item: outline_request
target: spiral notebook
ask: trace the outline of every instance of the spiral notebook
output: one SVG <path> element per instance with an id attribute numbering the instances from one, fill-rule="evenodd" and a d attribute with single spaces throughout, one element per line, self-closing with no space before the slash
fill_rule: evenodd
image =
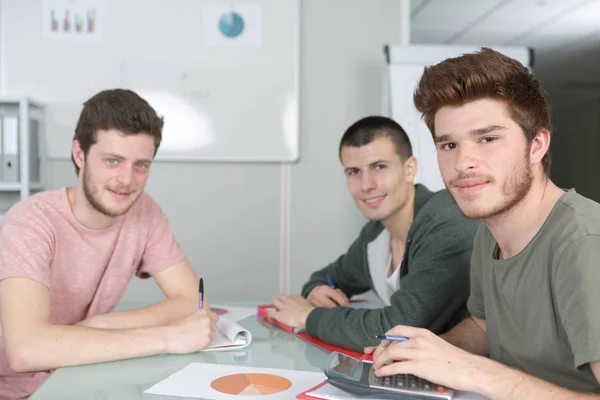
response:
<path id="1" fill-rule="evenodd" d="M 210 351 L 236 349 L 244 348 L 250 344 L 252 340 L 251 332 L 235 322 L 231 321 L 226 317 L 220 316 L 217 325 L 217 329 L 215 337 L 204 351 Z"/>

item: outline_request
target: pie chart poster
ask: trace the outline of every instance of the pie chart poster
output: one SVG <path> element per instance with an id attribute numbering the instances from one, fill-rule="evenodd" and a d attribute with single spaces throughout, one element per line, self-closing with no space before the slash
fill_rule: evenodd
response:
<path id="1" fill-rule="evenodd" d="M 286 400 L 295 399 L 296 395 L 309 389 L 323 382 L 326 378 L 322 372 L 314 372 L 280 369 L 251 367 L 232 365 L 210 364 L 194 362 L 147 389 L 143 393 L 191 398 L 227 400 Z"/>
<path id="2" fill-rule="evenodd" d="M 203 45 L 207 47 L 238 46 L 261 46 L 261 40 L 262 29 L 261 20 L 261 9 L 259 4 L 207 4 L 203 7 L 202 20 Z"/>

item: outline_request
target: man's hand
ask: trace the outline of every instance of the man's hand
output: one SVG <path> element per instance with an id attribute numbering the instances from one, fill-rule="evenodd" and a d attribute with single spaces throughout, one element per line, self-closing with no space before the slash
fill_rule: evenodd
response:
<path id="1" fill-rule="evenodd" d="M 273 300 L 273 304 L 277 309 L 277 311 L 272 311 L 268 313 L 269 319 L 274 319 L 286 325 L 299 329 L 306 329 L 306 321 L 310 312 L 316 308 L 301 296 L 296 295 L 292 296 L 281 295 Z"/>
<path id="2" fill-rule="evenodd" d="M 218 315 L 214 312 L 205 309 L 201 309 L 184 318 L 174 322 L 166 326 L 167 334 L 167 353 L 172 354 L 183 354 L 195 352 L 206 348 L 210 342 L 214 339 L 217 327 Z"/>
<path id="3" fill-rule="evenodd" d="M 334 307 L 338 305 L 345 306 L 349 306 L 349 300 L 346 296 L 342 291 L 338 289 L 334 289 L 327 285 L 318 285 L 311 290 L 307 296 L 307 300 L 313 305 L 317 307 L 321 307 L 330 308 Z"/>
<path id="4" fill-rule="evenodd" d="M 485 368 L 485 364 L 491 362 L 486 359 L 469 353 L 450 344 L 426 329 L 415 328 L 406 326 L 396 326 L 385 334 L 409 337 L 409 340 L 402 342 L 395 342 L 383 341 L 374 352 L 374 361 L 373 366 L 376 376 L 384 376 L 398 374 L 412 374 L 438 384 L 459 390 L 470 390 L 472 386 L 469 381 L 478 369 Z M 372 347 L 364 350 L 373 351 Z"/>

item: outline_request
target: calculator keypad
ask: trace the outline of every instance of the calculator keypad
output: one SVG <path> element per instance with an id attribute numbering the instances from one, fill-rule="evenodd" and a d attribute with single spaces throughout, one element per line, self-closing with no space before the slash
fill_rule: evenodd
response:
<path id="1" fill-rule="evenodd" d="M 410 374 L 402 374 L 380 377 L 375 376 L 372 368 L 369 374 L 369 384 L 373 387 L 391 390 L 419 396 L 424 398 L 435 399 L 443 399 L 448 400 L 452 399 L 453 391 L 443 386 L 435 384 L 426 380 Z"/>

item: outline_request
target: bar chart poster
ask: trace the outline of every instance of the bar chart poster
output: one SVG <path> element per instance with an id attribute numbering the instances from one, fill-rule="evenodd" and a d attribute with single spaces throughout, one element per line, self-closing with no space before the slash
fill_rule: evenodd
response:
<path id="1" fill-rule="evenodd" d="M 260 46 L 262 33 L 261 9 L 259 4 L 207 4 L 203 7 L 202 22 L 203 44 L 208 47 L 235 46 Z"/>
<path id="2" fill-rule="evenodd" d="M 66 40 L 97 41 L 102 40 L 103 0 L 44 0 L 42 19 L 42 34 L 45 39 Z"/>

